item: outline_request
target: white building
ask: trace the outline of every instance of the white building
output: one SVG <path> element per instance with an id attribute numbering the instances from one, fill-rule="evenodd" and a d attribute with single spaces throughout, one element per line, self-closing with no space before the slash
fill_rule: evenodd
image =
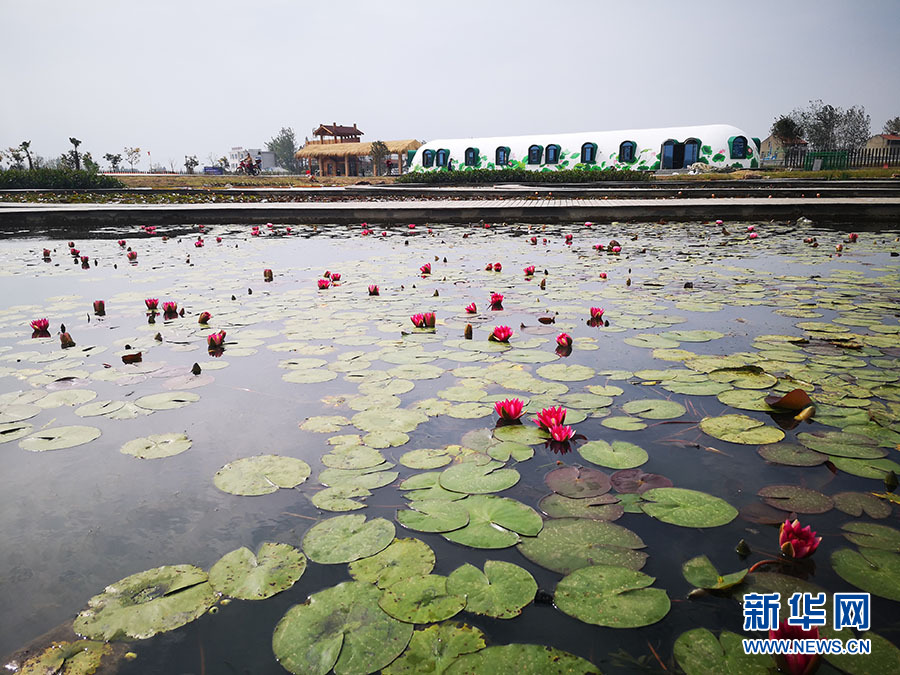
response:
<path id="1" fill-rule="evenodd" d="M 245 159 L 248 153 L 254 161 L 261 158 L 261 167 L 263 171 L 276 167 L 275 157 L 275 153 L 257 148 L 246 148 L 239 146 L 231 148 L 228 155 L 229 171 L 236 171 L 242 160 Z"/>

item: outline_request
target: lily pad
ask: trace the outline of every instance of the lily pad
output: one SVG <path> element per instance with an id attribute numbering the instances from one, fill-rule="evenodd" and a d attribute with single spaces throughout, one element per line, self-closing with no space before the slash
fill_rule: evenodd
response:
<path id="1" fill-rule="evenodd" d="M 419 539 L 411 538 L 396 539 L 386 548 L 375 555 L 352 562 L 348 567 L 350 575 L 356 580 L 375 584 L 381 589 L 385 589 L 397 582 L 415 576 L 428 575 L 434 569 L 435 555 L 431 548 Z"/>
<path id="2" fill-rule="evenodd" d="M 624 509 L 616 496 L 606 494 L 595 497 L 581 498 L 571 498 L 556 493 L 545 496 L 537 506 L 547 515 L 552 518 L 586 518 L 603 521 L 615 521 L 624 514 Z"/>
<path id="3" fill-rule="evenodd" d="M 648 425 L 637 417 L 621 416 L 614 416 L 605 418 L 601 422 L 602 426 L 621 431 L 638 431 L 646 428 Z"/>
<path id="4" fill-rule="evenodd" d="M 622 407 L 623 411 L 631 415 L 635 415 L 647 419 L 675 419 L 685 414 L 686 410 L 684 406 L 674 401 L 670 401 L 661 399 L 641 399 L 626 402 Z"/>
<path id="5" fill-rule="evenodd" d="M 861 654 L 829 655 L 824 658 L 828 661 L 850 675 L 879 675 L 883 673 L 900 672 L 900 650 L 893 643 L 877 634 L 870 631 L 858 633 L 858 639 L 867 639 L 871 641 L 871 652 L 867 654 Z"/>
<path id="6" fill-rule="evenodd" d="M 389 615 L 401 621 L 412 623 L 429 623 L 445 620 L 455 615 L 467 605 L 465 596 L 448 591 L 447 577 L 433 574 L 410 577 L 398 581 L 385 590 L 379 602 L 382 609 Z"/>
<path id="7" fill-rule="evenodd" d="M 834 570 L 842 579 L 866 592 L 896 601 L 900 601 L 900 554 L 890 551 L 873 548 L 861 548 L 858 552 L 850 549 L 839 549 L 832 554 L 831 563 Z"/>
<path id="8" fill-rule="evenodd" d="M 434 500 L 449 501 L 461 500 L 467 496 L 463 493 L 453 492 L 441 487 L 439 483 L 440 472 L 425 472 L 411 476 L 400 483 L 398 489 L 411 491 L 406 496 L 409 500 L 420 501 Z"/>
<path id="9" fill-rule="evenodd" d="M 561 580 L 557 586 L 553 601 L 561 611 L 586 623 L 617 628 L 634 628 L 653 624 L 665 617 L 670 608 L 670 600 L 663 589 L 647 588 L 654 582 L 655 578 L 626 567 L 610 565 L 594 565 L 576 570 Z"/>
<path id="10" fill-rule="evenodd" d="M 433 449 L 429 448 L 424 448 L 404 453 L 398 460 L 402 465 L 413 469 L 431 469 L 438 468 L 450 463 L 458 453 L 451 453 L 448 448 Z"/>
<path id="11" fill-rule="evenodd" d="M 579 453 L 585 460 L 597 465 L 614 469 L 625 469 L 638 467 L 646 462 L 649 457 L 645 450 L 634 444 L 622 441 L 614 441 L 610 443 L 603 440 L 589 441 L 577 449 Z"/>
<path id="12" fill-rule="evenodd" d="M 537 369 L 537 375 L 549 380 L 568 382 L 588 380 L 595 375 L 594 369 L 586 366 L 575 364 L 571 365 L 563 364 L 548 364 Z"/>
<path id="13" fill-rule="evenodd" d="M 54 642 L 41 653 L 29 659 L 23 663 L 21 669 L 14 670 L 19 675 L 92 675 L 100 668 L 103 657 L 112 653 L 112 646 L 103 642 L 84 640 L 79 640 L 74 642 Z"/>
<path id="14" fill-rule="evenodd" d="M 469 514 L 466 505 L 453 501 L 430 499 L 432 500 L 417 500 L 411 503 L 410 509 L 397 511 L 396 518 L 399 523 L 408 529 L 424 532 L 447 532 L 461 528 L 469 523 Z"/>
<path id="15" fill-rule="evenodd" d="M 494 675 L 599 675 L 600 671 L 588 661 L 564 651 L 549 646 L 533 644 L 510 644 L 501 646 L 492 646 L 460 657 L 447 668 L 444 675 L 470 675 L 476 673 L 490 673 Z"/>
<path id="16" fill-rule="evenodd" d="M 214 476 L 214 484 L 222 491 L 237 495 L 254 496 L 274 493 L 280 488 L 290 489 L 304 482 L 311 473 L 311 469 L 307 463 L 300 459 L 275 455 L 260 455 L 252 457 L 241 458 L 222 467 Z"/>
<path id="17" fill-rule="evenodd" d="M 613 488 L 620 493 L 632 493 L 641 494 L 651 489 L 659 487 L 670 487 L 673 485 L 672 481 L 664 476 L 657 474 L 648 473 L 638 468 L 626 469 L 615 472 L 611 477 L 611 483 Z"/>
<path id="18" fill-rule="evenodd" d="M 348 514 L 331 518 L 314 525 L 303 537 L 303 549 L 312 561 L 323 564 L 334 564 L 350 562 L 376 554 L 386 548 L 394 540 L 395 528 L 391 522 L 382 518 L 377 518 L 367 521 L 364 515 L 356 514 Z"/>
<path id="19" fill-rule="evenodd" d="M 326 416 L 316 416 L 307 418 L 299 427 L 305 431 L 320 433 L 332 433 L 340 431 L 341 427 L 350 423 L 350 420 L 343 416 L 337 415 L 330 415 Z"/>
<path id="20" fill-rule="evenodd" d="M 273 636 L 272 645 L 274 653 L 282 667 L 296 675 L 325 675 L 332 670 L 338 675 L 375 672 L 392 662 L 406 648 L 412 634 L 413 625 L 395 620 L 377 605 L 382 593 L 375 585 L 352 580 L 313 594 L 306 603 L 292 606 L 278 623 Z"/>
<path id="21" fill-rule="evenodd" d="M 21 440 L 19 446 L 27 451 L 38 452 L 65 449 L 88 443 L 100 437 L 101 433 L 100 429 L 88 426 L 64 426 L 41 430 Z"/>
<path id="22" fill-rule="evenodd" d="M 763 422 L 744 415 L 733 414 L 714 417 L 707 417 L 700 421 L 700 427 L 702 431 L 712 437 L 732 443 L 758 445 L 778 442 L 784 438 L 784 432 L 774 427 L 766 426 Z"/>
<path id="23" fill-rule="evenodd" d="M 199 617 L 217 601 L 217 595 L 208 581 L 206 572 L 192 565 L 173 565 L 155 568 L 129 576 L 107 587 L 104 592 L 91 598 L 87 608 L 76 617 L 73 627 L 76 633 L 96 640 L 145 639 L 157 634 L 180 627 Z"/>
<path id="24" fill-rule="evenodd" d="M 545 442 L 550 439 L 549 434 L 536 426 L 530 426 L 516 424 L 498 427 L 494 431 L 494 436 L 497 440 L 507 442 L 513 442 L 528 445 L 534 445 Z"/>
<path id="25" fill-rule="evenodd" d="M 553 571 L 565 574 L 589 565 L 602 564 L 620 565 L 637 570 L 644 566 L 648 554 L 637 550 L 646 546 L 638 535 L 624 527 L 607 522 L 577 518 L 564 518 L 547 521 L 541 531 L 536 537 L 524 539 L 518 545 L 520 552 L 531 561 Z"/>
<path id="26" fill-rule="evenodd" d="M 95 401 L 82 406 L 76 409 L 75 412 L 79 417 L 89 417 L 113 414 L 125 406 L 125 401 L 107 400 L 103 401 Z"/>
<path id="27" fill-rule="evenodd" d="M 511 487 L 519 481 L 520 475 L 515 469 L 503 468 L 503 463 L 491 460 L 483 464 L 478 464 L 472 461 L 463 461 L 444 470 L 441 474 L 439 480 L 441 487 L 448 490 L 470 494 L 484 494 L 502 491 Z"/>
<path id="28" fill-rule="evenodd" d="M 870 517 L 878 519 L 885 518 L 891 515 L 892 509 L 890 504 L 869 493 L 855 492 L 842 492 L 832 496 L 835 507 L 839 510 L 855 517 L 859 517 L 864 513 Z"/>
<path id="29" fill-rule="evenodd" d="M 461 503 L 469 512 L 469 523 L 464 527 L 442 535 L 450 541 L 475 548 L 494 549 L 510 547 L 519 542 L 521 535 L 532 537 L 540 532 L 544 524 L 539 514 L 530 507 L 515 500 L 493 495 L 474 495 L 465 498 Z"/>
<path id="30" fill-rule="evenodd" d="M 834 505 L 832 499 L 820 492 L 799 486 L 791 485 L 772 485 L 760 489 L 757 494 L 769 505 L 784 511 L 805 514 L 817 514 L 829 511 Z"/>
<path id="31" fill-rule="evenodd" d="M 706 675 L 710 673 L 727 673 L 737 675 L 766 675 L 775 669 L 775 664 L 771 655 L 745 655 L 742 642 L 743 636 L 722 630 L 718 638 L 706 628 L 697 628 L 682 633 L 674 643 L 674 657 L 686 675 Z"/>
<path id="32" fill-rule="evenodd" d="M 401 408 L 388 410 L 369 410 L 358 413 L 351 420 L 354 426 L 366 432 L 391 431 L 406 433 L 413 431 L 420 424 L 428 421 L 428 416 L 420 412 Z"/>
<path id="33" fill-rule="evenodd" d="M 888 526 L 873 523 L 861 522 L 852 522 L 843 524 L 842 528 L 845 532 L 845 538 L 861 547 L 891 551 L 895 553 L 900 553 L 900 531 Z"/>
<path id="34" fill-rule="evenodd" d="M 141 397 L 134 401 L 135 405 L 148 410 L 158 411 L 175 409 L 183 407 L 200 400 L 200 396 L 190 392 L 181 392 L 176 391 L 156 394 Z"/>
<path id="35" fill-rule="evenodd" d="M 32 433 L 33 427 L 30 423 L 24 422 L 12 422 L 0 424 L 0 444 L 20 439 Z"/>
<path id="36" fill-rule="evenodd" d="M 470 564 L 463 565 L 452 572 L 447 579 L 447 588 L 450 593 L 465 596 L 467 612 L 504 619 L 513 618 L 519 615 L 524 607 L 533 600 L 537 591 L 537 583 L 529 572 L 517 565 L 508 562 L 489 560 L 484 565 L 484 572 Z"/>
<path id="37" fill-rule="evenodd" d="M 462 655 L 479 651 L 485 647 L 484 635 L 479 629 L 465 625 L 450 622 L 429 626 L 423 629 L 415 630 L 407 648 L 395 661 L 382 671 L 386 675 L 418 675 L 422 673 L 442 673 Z"/>
<path id="38" fill-rule="evenodd" d="M 355 499 L 368 497 L 372 494 L 369 489 L 357 484 L 343 484 L 321 490 L 314 495 L 311 500 L 314 506 L 320 509 L 335 512 L 345 512 L 365 508 L 365 504 Z"/>
<path id="39" fill-rule="evenodd" d="M 799 444 L 782 442 L 782 443 L 769 444 L 761 446 L 757 451 L 765 460 L 773 463 L 790 466 L 817 466 L 828 460 L 828 456 L 807 448 Z"/>
<path id="40" fill-rule="evenodd" d="M 154 459 L 174 456 L 186 451 L 191 447 L 192 442 L 184 433 L 169 433 L 148 436 L 132 440 L 126 443 L 120 448 L 120 452 L 142 459 Z"/>
<path id="41" fill-rule="evenodd" d="M 378 466 L 385 461 L 384 456 L 376 449 L 363 445 L 336 446 L 332 451 L 322 456 L 321 461 L 327 467 L 338 469 L 363 469 Z"/>
<path id="42" fill-rule="evenodd" d="M 815 451 L 833 456 L 861 459 L 877 459 L 885 456 L 887 452 L 878 446 L 876 441 L 864 435 L 849 433 L 845 431 L 839 432 L 821 432 L 811 433 L 805 432 L 797 435 L 797 440 L 805 446 Z"/>
<path id="43" fill-rule="evenodd" d="M 650 516 L 667 523 L 687 527 L 696 527 L 700 528 L 715 527 L 729 523 L 738 515 L 738 511 L 724 500 L 706 493 L 687 489 L 671 487 L 650 489 L 642 495 L 644 501 L 641 505 L 642 510 Z"/>
<path id="44" fill-rule="evenodd" d="M 720 575 L 707 556 L 701 555 L 689 560 L 682 565 L 682 572 L 686 580 L 697 588 L 717 590 L 722 590 L 730 588 L 742 582 L 748 572 L 747 568 L 730 574 Z"/>
<path id="45" fill-rule="evenodd" d="M 303 553 L 288 544 L 268 542 L 263 542 L 255 555 L 249 548 L 242 547 L 228 553 L 213 565 L 209 573 L 209 582 L 216 591 L 230 597 L 246 600 L 260 600 L 270 597 L 291 587 L 306 571 L 307 561 Z"/>
<path id="46" fill-rule="evenodd" d="M 835 467 L 847 473 L 865 478 L 869 478 L 883 480 L 891 470 L 896 474 L 900 475 L 900 464 L 892 460 L 886 458 L 874 459 L 861 459 L 832 456 L 830 460 Z"/>

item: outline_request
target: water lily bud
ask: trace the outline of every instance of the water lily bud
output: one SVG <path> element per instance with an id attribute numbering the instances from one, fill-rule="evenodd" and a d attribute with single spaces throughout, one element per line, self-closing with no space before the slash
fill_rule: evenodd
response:
<path id="1" fill-rule="evenodd" d="M 74 347 L 75 343 L 71 337 L 68 332 L 61 332 L 60 337 L 61 347 L 64 349 Z"/>
<path id="2" fill-rule="evenodd" d="M 735 548 L 736 553 L 740 556 L 744 557 L 750 554 L 751 550 L 749 546 L 745 540 L 741 539 Z"/>
<path id="3" fill-rule="evenodd" d="M 201 374 L 202 370 L 198 363 L 195 362 L 192 367 L 191 372 L 192 374 L 196 376 Z"/>
<path id="4" fill-rule="evenodd" d="M 473 337 L 473 329 L 471 324 L 467 324 L 465 328 L 464 334 L 464 338 L 467 339 L 471 340 Z"/>
<path id="5" fill-rule="evenodd" d="M 892 492 L 898 487 L 898 478 L 895 472 L 891 470 L 885 475 L 884 480 L 884 484 L 887 491 Z"/>
<path id="6" fill-rule="evenodd" d="M 543 279 L 542 279 L 539 285 L 540 289 L 543 290 L 546 288 L 546 278 L 545 278 Z"/>
<path id="7" fill-rule="evenodd" d="M 273 271 L 270 269 L 264 269 L 263 275 L 264 277 L 264 281 L 268 282 L 272 282 L 273 280 Z"/>

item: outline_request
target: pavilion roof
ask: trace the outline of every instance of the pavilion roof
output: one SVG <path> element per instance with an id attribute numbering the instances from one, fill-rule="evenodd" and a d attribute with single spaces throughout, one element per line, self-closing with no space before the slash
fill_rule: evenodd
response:
<path id="1" fill-rule="evenodd" d="M 314 158 L 323 157 L 366 156 L 371 154 L 372 142 L 361 142 L 359 143 L 344 143 L 308 145 L 296 152 L 294 157 L 310 157 Z M 417 150 L 422 144 L 414 139 L 403 140 L 383 141 L 390 153 L 400 153 L 410 150 Z"/>

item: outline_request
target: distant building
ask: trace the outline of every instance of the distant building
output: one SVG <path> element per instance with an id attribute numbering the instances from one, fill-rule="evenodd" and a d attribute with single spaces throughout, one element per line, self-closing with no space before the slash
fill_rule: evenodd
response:
<path id="1" fill-rule="evenodd" d="M 236 171 L 242 160 L 245 159 L 248 153 L 254 161 L 261 158 L 261 167 L 263 171 L 276 167 L 275 153 L 270 151 L 265 151 L 258 148 L 244 148 L 240 146 L 236 146 L 231 148 L 228 155 L 229 171 Z"/>
<path id="2" fill-rule="evenodd" d="M 362 142 L 360 137 L 364 134 L 355 123 L 351 126 L 339 125 L 335 122 L 330 125 L 322 124 L 312 130 L 312 134 L 318 138 L 313 140 L 305 139 L 305 145 L 294 155 L 308 166 L 314 160 L 318 168 L 318 174 L 322 176 L 361 176 L 373 171 L 370 152 L 372 143 Z M 387 174 L 402 174 L 409 163 L 410 152 L 415 150 L 422 144 L 414 140 L 401 140 L 397 141 L 384 141 L 390 153 L 385 161 Z"/>
<path id="3" fill-rule="evenodd" d="M 880 149 L 884 148 L 889 149 L 900 149 L 900 135 L 894 134 L 879 134 L 872 137 L 866 142 L 865 147 L 867 149 Z"/>
<path id="4" fill-rule="evenodd" d="M 800 138 L 792 139 L 785 147 L 780 140 L 771 135 L 761 142 L 760 151 L 761 157 L 763 161 L 771 162 L 784 161 L 787 153 L 796 152 L 807 147 L 808 142 Z"/>

